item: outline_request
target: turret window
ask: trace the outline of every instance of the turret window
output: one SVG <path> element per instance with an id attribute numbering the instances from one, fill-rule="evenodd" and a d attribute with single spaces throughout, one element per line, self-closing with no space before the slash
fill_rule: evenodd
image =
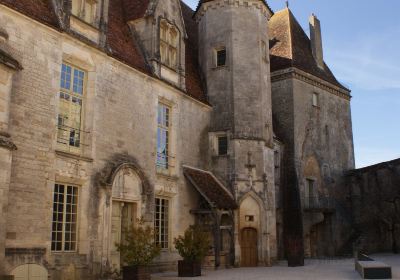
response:
<path id="1" fill-rule="evenodd" d="M 161 63 L 169 67 L 174 69 L 177 67 L 178 45 L 179 37 L 179 33 L 176 27 L 170 24 L 166 20 L 162 20 L 160 24 L 160 53 Z"/>
<path id="2" fill-rule="evenodd" d="M 225 48 L 221 48 L 216 50 L 216 67 L 221 67 L 226 65 L 226 50 Z"/>
<path id="3" fill-rule="evenodd" d="M 82 20 L 90 24 L 94 24 L 95 23 L 97 4 L 97 0 L 72 0 L 72 14 L 76 16 Z"/>

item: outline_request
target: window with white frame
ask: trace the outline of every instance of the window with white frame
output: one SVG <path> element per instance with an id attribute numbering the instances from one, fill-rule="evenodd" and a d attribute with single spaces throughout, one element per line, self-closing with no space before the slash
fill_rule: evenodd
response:
<path id="1" fill-rule="evenodd" d="M 156 198 L 155 201 L 155 207 L 156 205 L 155 214 L 154 224 L 155 230 L 155 238 L 156 244 L 160 246 L 160 248 L 165 249 L 169 248 L 169 200 L 162 198 Z"/>
<path id="2" fill-rule="evenodd" d="M 161 63 L 169 67 L 174 69 L 177 67 L 178 47 L 179 37 L 179 33 L 177 29 L 174 25 L 170 24 L 165 20 L 160 20 L 160 53 Z"/>
<path id="3" fill-rule="evenodd" d="M 81 129 L 83 110 L 83 102 L 85 90 L 85 79 L 86 73 L 79 69 L 63 62 L 61 72 L 61 80 L 59 98 L 58 130 L 57 141 L 59 145 L 69 149 L 71 151 L 79 151 L 81 144 Z"/>
<path id="4" fill-rule="evenodd" d="M 90 24 L 94 24 L 96 18 L 97 0 L 72 0 L 72 14 L 78 17 L 86 22 Z"/>
<path id="5" fill-rule="evenodd" d="M 158 112 L 157 121 L 158 125 L 157 130 L 157 160 L 156 164 L 158 169 L 169 169 L 170 163 L 169 147 L 170 131 L 170 107 L 162 103 L 158 103 Z"/>
<path id="6" fill-rule="evenodd" d="M 62 252 L 77 251 L 77 232 L 78 210 L 78 187 L 64 184 L 55 184 L 54 189 L 53 207 L 52 230 L 52 237 L 51 250 L 55 252 Z"/>

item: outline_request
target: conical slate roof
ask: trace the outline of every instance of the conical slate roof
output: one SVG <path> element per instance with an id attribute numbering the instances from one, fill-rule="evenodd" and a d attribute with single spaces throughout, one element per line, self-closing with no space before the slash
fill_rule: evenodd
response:
<path id="1" fill-rule="evenodd" d="M 200 0 L 197 6 L 197 8 L 195 12 L 196 14 L 198 10 L 203 3 L 214 1 L 215 0 Z M 267 3 L 266 0 L 259 0 L 262 1 L 264 5 L 268 8 L 272 15 L 274 13 L 273 11 Z"/>
<path id="2" fill-rule="evenodd" d="M 309 38 L 288 7 L 275 13 L 272 17 L 269 24 L 270 34 L 270 46 L 271 68 L 271 72 L 294 67 L 306 72 L 341 88 L 347 90 L 349 90 L 341 84 L 337 80 L 327 65 L 325 63 L 323 69 L 318 66 L 312 53 L 311 42 Z"/>

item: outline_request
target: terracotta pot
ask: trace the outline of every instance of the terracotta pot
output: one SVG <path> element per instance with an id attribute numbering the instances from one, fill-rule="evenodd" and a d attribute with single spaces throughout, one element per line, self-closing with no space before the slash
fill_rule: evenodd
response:
<path id="1" fill-rule="evenodd" d="M 194 277 L 201 276 L 201 262 L 195 261 L 189 261 L 181 260 L 179 261 L 178 262 L 178 276 L 181 277 Z"/>
<path id="2" fill-rule="evenodd" d="M 123 267 L 123 280 L 151 280 L 150 272 L 146 266 L 127 266 Z"/>

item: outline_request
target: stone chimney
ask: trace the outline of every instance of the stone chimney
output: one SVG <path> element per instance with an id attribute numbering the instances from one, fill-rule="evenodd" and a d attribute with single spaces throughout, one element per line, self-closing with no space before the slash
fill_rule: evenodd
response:
<path id="1" fill-rule="evenodd" d="M 313 14 L 312 14 L 309 19 L 310 29 L 310 33 L 312 52 L 315 59 L 319 68 L 324 68 L 323 50 L 322 43 L 321 27 L 319 19 Z"/>

